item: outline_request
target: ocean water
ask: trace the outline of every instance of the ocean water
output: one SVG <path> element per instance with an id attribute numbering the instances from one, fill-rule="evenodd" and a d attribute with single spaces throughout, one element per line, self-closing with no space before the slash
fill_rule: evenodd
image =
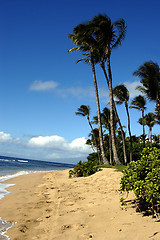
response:
<path id="1" fill-rule="evenodd" d="M 22 175 L 36 172 L 51 171 L 62 170 L 72 168 L 73 166 L 72 164 L 58 163 L 54 162 L 50 162 L 35 160 L 18 158 L 12 157 L 0 156 L 0 199 L 2 199 L 5 195 L 9 193 L 6 188 L 12 185 L 7 184 L 2 183 L 8 179 L 16 177 Z M 9 228 L 13 226 L 14 224 L 15 223 L 10 223 L 0 217 L 0 240 L 7 240 L 9 239 L 5 234 Z"/>

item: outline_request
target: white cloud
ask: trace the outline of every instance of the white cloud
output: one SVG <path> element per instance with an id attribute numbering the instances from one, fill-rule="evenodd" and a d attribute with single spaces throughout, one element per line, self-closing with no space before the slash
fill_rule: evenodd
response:
<path id="1" fill-rule="evenodd" d="M 88 152 L 90 149 L 90 147 L 84 143 L 86 143 L 86 138 L 84 137 L 81 138 L 78 138 L 74 140 L 70 143 L 69 142 L 68 147 L 72 150 L 83 153 L 88 153 Z"/>
<path id="2" fill-rule="evenodd" d="M 0 142 L 5 142 L 13 140 L 12 139 L 11 135 L 3 132 L 0 132 Z"/>
<path id="3" fill-rule="evenodd" d="M 47 159 L 54 159 L 73 158 L 84 157 L 88 154 L 92 152 L 90 146 L 86 145 L 86 138 L 84 137 L 75 139 L 71 142 L 69 142 L 64 138 L 59 136 L 53 135 L 55 136 L 40 136 L 31 138 L 28 142 L 28 146 L 34 148 L 38 148 L 45 151 L 46 151 L 47 149 L 48 153 L 46 156 Z"/>
<path id="4" fill-rule="evenodd" d="M 65 89 L 58 87 L 59 84 L 57 82 L 51 81 L 35 81 L 31 84 L 30 89 L 32 91 L 46 91 L 51 90 L 55 92 L 60 96 L 63 97 L 72 96 L 78 98 L 95 98 L 95 91 L 94 86 L 80 87 L 81 86 L 73 87 L 69 87 Z M 99 94 L 102 101 L 106 100 L 109 95 L 108 90 L 105 88 L 99 88 Z"/>
<path id="5" fill-rule="evenodd" d="M 40 147 L 51 148 L 56 146 L 60 146 L 64 144 L 67 141 L 64 138 L 56 135 L 52 136 L 42 136 L 34 137 L 29 140 L 28 145 L 32 147 Z"/>
<path id="6" fill-rule="evenodd" d="M 70 96 L 72 96 L 78 98 L 93 97 L 95 96 L 94 89 L 93 87 L 89 86 L 84 88 L 80 87 L 71 87 L 64 89 L 60 89 L 60 88 L 55 91 L 60 95 L 60 96 L 65 97 L 69 95 Z"/>
<path id="7" fill-rule="evenodd" d="M 136 96 L 141 94 L 142 96 L 142 93 L 138 90 L 136 90 L 136 87 L 140 85 L 141 85 L 139 81 L 136 81 L 132 82 L 125 82 L 123 83 L 127 88 L 128 89 L 130 94 L 130 98 L 134 98 Z"/>
<path id="8" fill-rule="evenodd" d="M 51 90 L 55 89 L 58 85 L 58 83 L 54 81 L 44 81 L 44 82 L 39 80 L 39 81 L 37 80 L 35 81 L 34 81 L 30 87 L 30 90 L 33 91 L 42 91 Z"/>
<path id="9" fill-rule="evenodd" d="M 84 137 L 75 139 L 73 141 L 69 141 L 67 140 L 63 137 L 55 135 L 51 136 L 42 136 L 32 137 L 28 140 L 24 141 L 23 139 L 15 138 L 14 138 L 9 134 L 2 132 L 0 132 L 0 140 L 1 148 L 0 146 L 1 154 L 2 155 L 9 154 L 10 156 L 14 156 L 26 158 L 45 160 L 49 160 L 54 161 L 58 159 L 59 162 L 65 162 L 67 161 L 68 163 L 75 162 L 79 161 L 80 159 L 84 161 L 89 153 L 93 152 L 89 145 L 86 145 L 86 140 L 88 140 Z"/>

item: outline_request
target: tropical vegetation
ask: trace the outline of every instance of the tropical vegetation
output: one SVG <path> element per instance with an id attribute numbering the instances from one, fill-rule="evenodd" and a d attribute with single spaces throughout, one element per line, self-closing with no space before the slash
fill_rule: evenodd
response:
<path id="1" fill-rule="evenodd" d="M 130 93 L 126 86 L 122 83 L 113 88 L 114 80 L 112 76 L 111 65 L 111 55 L 112 51 L 122 44 L 126 34 L 126 25 L 123 18 L 113 23 L 107 15 L 100 14 L 84 24 L 80 24 L 74 27 L 73 32 L 69 37 L 75 45 L 69 52 L 80 51 L 82 54 L 82 58 L 78 59 L 76 63 L 83 61 L 91 66 L 96 99 L 95 100 L 97 108 L 97 114 L 91 120 L 90 113 L 90 105 L 81 105 L 74 114 L 88 118 L 87 119 L 90 129 L 86 143 L 93 149 L 93 153 L 88 156 L 86 161 L 77 163 L 69 173 L 69 177 L 85 177 L 95 173 L 103 166 L 122 165 L 128 165 L 124 171 L 124 175 L 121 180 L 121 191 L 128 191 L 133 190 L 137 199 L 138 209 L 142 210 L 140 206 L 144 205 L 146 209 L 151 209 L 152 214 L 158 212 L 157 207 L 160 203 L 160 187 L 159 182 L 160 178 L 158 172 L 160 169 L 160 135 L 152 135 L 152 130 L 155 124 L 160 124 L 160 69 L 158 64 L 152 61 L 144 62 L 138 69 L 133 72 L 133 75 L 139 78 L 139 85 L 136 89 L 142 93 L 131 99 Z M 97 64 L 101 67 L 109 92 L 109 104 L 102 110 L 99 95 L 99 86 L 95 67 Z M 140 110 L 141 115 L 137 116 L 137 121 L 142 127 L 142 134 L 139 136 L 132 135 L 132 121 L 130 111 L 135 111 Z M 118 113 L 118 106 L 124 104 L 126 117 L 128 124 L 127 128 L 123 125 Z M 155 102 L 155 109 L 151 112 L 146 113 L 148 100 Z M 146 134 L 146 128 L 149 128 L 149 135 Z"/>
<path id="2" fill-rule="evenodd" d="M 137 162 L 133 161 L 129 163 L 125 170 L 123 170 L 124 175 L 121 179 L 120 186 L 120 191 L 123 192 L 125 191 L 128 192 L 132 189 L 136 197 L 136 211 L 140 211 L 151 212 L 152 216 L 156 216 L 157 220 L 160 220 L 159 216 L 160 204 L 160 173 L 159 175 L 160 169 L 160 149 L 154 148 L 146 148 L 144 149 L 143 149 L 141 158 Z"/>

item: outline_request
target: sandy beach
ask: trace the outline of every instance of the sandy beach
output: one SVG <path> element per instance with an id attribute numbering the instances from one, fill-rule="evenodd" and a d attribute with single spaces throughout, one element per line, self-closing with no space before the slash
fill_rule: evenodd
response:
<path id="1" fill-rule="evenodd" d="M 123 174 L 112 169 L 105 169 L 87 178 L 68 178 L 68 170 L 43 173 L 36 173 L 22 176 L 6 181 L 6 183 L 16 184 L 8 189 L 11 193 L 6 195 L 0 202 L 0 216 L 5 220 L 17 223 L 6 233 L 13 240 L 34 240 L 38 239 L 45 240 L 86 240 L 90 239 L 101 240 L 148 240 L 146 239 L 156 240 L 160 240 L 160 222 L 158 222 L 150 216 L 145 216 L 136 212 L 131 201 L 135 199 L 132 193 L 127 197 L 128 203 L 127 208 L 122 210 L 119 200 L 121 196 L 118 190 L 120 179 Z"/>

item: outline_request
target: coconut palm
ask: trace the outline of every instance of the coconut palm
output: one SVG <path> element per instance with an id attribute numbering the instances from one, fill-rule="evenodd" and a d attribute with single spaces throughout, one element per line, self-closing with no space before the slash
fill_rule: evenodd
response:
<path id="1" fill-rule="evenodd" d="M 110 164 L 113 164 L 112 144 L 111 131 L 110 116 L 110 111 L 106 106 L 103 110 L 102 115 L 102 122 L 104 125 L 107 130 L 108 128 L 109 134 L 109 144 L 110 160 Z M 114 129 L 116 128 L 116 124 L 117 122 L 115 116 L 114 117 Z"/>
<path id="2" fill-rule="evenodd" d="M 145 120 L 145 125 L 147 125 L 149 127 L 150 145 L 152 148 L 152 129 L 155 124 L 156 124 L 156 119 L 155 121 L 156 115 L 156 114 L 151 112 L 147 114 L 146 114 L 144 118 Z"/>
<path id="3" fill-rule="evenodd" d="M 99 48 L 97 59 L 99 62 L 102 68 L 108 84 L 110 95 L 110 122 L 111 126 L 112 146 L 113 150 L 114 160 L 116 163 L 120 164 L 117 153 L 115 139 L 114 126 L 114 122 L 113 118 L 114 114 L 114 103 L 113 98 L 112 79 L 111 64 L 110 59 L 112 50 L 120 45 L 125 36 L 126 30 L 125 22 L 122 18 L 118 21 L 112 23 L 111 19 L 106 15 L 101 15 L 100 13 L 97 17 L 96 15 L 91 22 L 91 26 L 93 27 L 94 31 L 94 35 L 97 41 L 98 45 L 98 50 Z M 105 63 L 107 60 L 107 67 L 108 75 L 105 68 Z"/>
<path id="4" fill-rule="evenodd" d="M 101 122 L 100 107 L 98 89 L 96 76 L 95 69 L 95 61 L 96 45 L 97 47 L 96 41 L 92 35 L 91 29 L 89 26 L 89 24 L 78 24 L 73 30 L 73 34 L 69 34 L 69 38 L 76 44 L 76 47 L 69 50 L 69 52 L 78 51 L 82 51 L 85 55 L 86 53 L 87 58 L 78 60 L 78 62 L 82 60 L 91 64 L 92 68 L 93 78 L 95 90 L 96 100 L 97 109 L 98 119 L 99 131 L 100 145 L 103 162 L 104 164 L 108 164 L 109 163 L 105 155 L 103 140 L 102 127 Z"/>
<path id="5" fill-rule="evenodd" d="M 150 61 L 151 62 L 146 62 L 138 68 L 139 69 L 132 74 L 141 78 L 140 83 L 144 86 L 138 86 L 137 90 L 138 89 L 142 92 L 147 96 L 149 100 L 157 102 L 156 103 L 156 107 L 158 114 L 159 118 L 160 116 L 160 69 L 158 64 L 154 62 Z"/>
<path id="6" fill-rule="evenodd" d="M 96 146 L 98 157 L 99 163 L 101 163 L 101 160 L 99 152 L 98 143 L 96 137 L 94 133 L 94 130 L 91 123 L 90 118 L 90 109 L 89 105 L 82 105 L 76 110 L 78 111 L 74 113 L 77 115 L 78 115 L 82 116 L 87 117 L 88 122 L 91 129 L 92 135 L 93 133 L 93 138 Z"/>
<path id="7" fill-rule="evenodd" d="M 99 149 L 98 150 L 97 152 L 101 151 L 100 150 L 99 134 L 99 130 L 96 128 L 94 128 L 92 132 L 91 130 L 91 134 L 90 132 L 88 136 L 89 137 L 91 138 L 87 140 L 86 144 L 91 145 L 93 148 L 94 150 L 95 147 Z M 99 160 L 99 164 L 102 164 L 101 160 L 100 162 Z"/>
<path id="8" fill-rule="evenodd" d="M 124 162 L 126 166 L 127 164 L 127 159 L 126 146 L 125 137 L 125 133 L 123 129 L 124 126 L 122 126 L 119 116 L 117 110 L 114 99 L 113 98 L 113 103 L 114 111 L 117 121 L 119 125 L 120 131 L 119 132 L 121 136 L 123 146 L 123 150 Z M 109 102 L 108 104 L 110 104 Z"/>
<path id="9" fill-rule="evenodd" d="M 130 139 L 130 161 L 132 161 L 132 141 L 131 130 L 130 123 L 129 108 L 128 104 L 129 98 L 129 92 L 125 85 L 123 84 L 121 84 L 113 88 L 113 94 L 116 98 L 118 101 L 115 102 L 120 105 L 123 103 L 125 104 L 126 112 L 127 112 L 128 122 L 128 128 Z"/>
<path id="10" fill-rule="evenodd" d="M 112 148 L 111 135 L 110 119 L 110 111 L 106 106 L 103 110 L 103 112 L 101 114 L 101 118 L 102 124 L 104 127 L 105 128 L 109 131 L 109 135 L 108 139 L 109 145 L 110 161 L 110 164 L 113 164 Z M 98 124 L 98 117 L 96 116 L 94 116 L 92 122 L 94 124 Z M 114 119 L 114 128 L 116 128 L 116 124 L 117 122 L 115 118 Z"/>
<path id="11" fill-rule="evenodd" d="M 145 147 L 145 134 L 144 119 L 144 110 L 146 109 L 145 104 L 146 106 L 146 101 L 144 97 L 141 95 L 136 96 L 134 99 L 133 99 L 131 103 L 132 105 L 131 104 L 130 108 L 138 109 L 137 110 L 141 111 L 142 115 L 142 119 L 143 119 L 142 123 L 143 129 L 143 147 Z"/>

